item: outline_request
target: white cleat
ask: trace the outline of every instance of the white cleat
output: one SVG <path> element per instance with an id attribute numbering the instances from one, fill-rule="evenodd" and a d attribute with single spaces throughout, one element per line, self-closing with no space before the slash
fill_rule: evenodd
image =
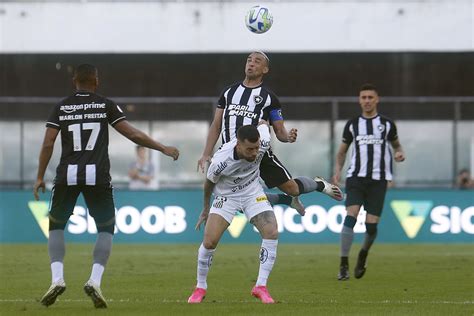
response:
<path id="1" fill-rule="evenodd" d="M 107 304 L 105 299 L 101 292 L 100 287 L 96 285 L 94 281 L 90 280 L 88 280 L 84 286 L 84 290 L 87 295 L 91 298 L 94 304 L 95 308 L 107 308 Z"/>
<path id="2" fill-rule="evenodd" d="M 326 194 L 332 198 L 338 201 L 340 201 L 344 200 L 344 195 L 341 189 L 336 185 L 332 184 L 328 182 L 323 178 L 318 176 L 313 180 L 323 182 L 324 186 L 325 186 L 322 192 Z"/>
<path id="3" fill-rule="evenodd" d="M 60 280 L 60 281 L 52 283 L 50 287 L 47 291 L 43 296 L 40 301 L 41 304 L 48 307 L 49 306 L 55 303 L 56 300 L 58 296 L 62 294 L 66 289 L 66 285 L 64 281 L 65 280 Z"/>
<path id="4" fill-rule="evenodd" d="M 305 207 L 297 195 L 296 197 L 292 197 L 292 201 L 291 202 L 290 207 L 294 209 L 302 216 L 306 215 L 305 214 Z"/>

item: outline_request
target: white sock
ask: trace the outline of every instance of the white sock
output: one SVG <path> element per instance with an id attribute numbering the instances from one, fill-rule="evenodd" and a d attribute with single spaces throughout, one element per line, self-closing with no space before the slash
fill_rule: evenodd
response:
<path id="1" fill-rule="evenodd" d="M 277 250 L 278 240 L 262 239 L 262 243 L 260 253 L 260 265 L 258 277 L 256 284 L 256 286 L 266 286 L 269 275 L 272 270 L 277 254 Z"/>
<path id="2" fill-rule="evenodd" d="M 92 270 L 90 278 L 96 285 L 100 287 L 102 276 L 105 269 L 106 268 L 102 265 L 97 263 L 94 263 L 92 267 Z"/>
<path id="3" fill-rule="evenodd" d="M 197 270 L 197 287 L 200 288 L 207 289 L 207 277 L 209 270 L 210 267 L 212 263 L 212 258 L 215 251 L 215 249 L 207 249 L 201 244 L 198 251 Z"/>
<path id="4" fill-rule="evenodd" d="M 56 261 L 52 263 L 51 262 L 52 281 L 52 283 L 55 283 L 61 281 L 59 280 L 64 280 L 63 269 L 63 262 L 57 261 Z"/>

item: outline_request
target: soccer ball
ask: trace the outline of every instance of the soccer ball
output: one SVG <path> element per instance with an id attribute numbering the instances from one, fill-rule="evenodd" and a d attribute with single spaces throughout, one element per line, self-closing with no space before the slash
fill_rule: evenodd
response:
<path id="1" fill-rule="evenodd" d="M 254 33 L 260 34 L 267 32 L 271 28 L 273 21 L 273 17 L 270 11 L 267 7 L 261 6 L 254 6 L 248 11 L 245 18 L 245 22 L 248 29 Z"/>

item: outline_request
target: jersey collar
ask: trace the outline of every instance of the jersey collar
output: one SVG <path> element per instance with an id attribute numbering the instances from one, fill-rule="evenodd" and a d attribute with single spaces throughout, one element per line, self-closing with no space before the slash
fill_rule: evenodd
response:
<path id="1" fill-rule="evenodd" d="M 379 117 L 379 113 L 378 113 L 374 116 L 369 118 L 365 117 L 361 114 L 360 117 L 363 119 L 367 120 L 371 120 L 376 118 Z"/>
<path id="2" fill-rule="evenodd" d="M 242 87 L 250 89 L 256 89 L 262 87 L 263 83 L 263 81 L 257 86 L 253 87 L 249 87 L 244 84 L 243 81 L 239 84 L 242 86 Z"/>

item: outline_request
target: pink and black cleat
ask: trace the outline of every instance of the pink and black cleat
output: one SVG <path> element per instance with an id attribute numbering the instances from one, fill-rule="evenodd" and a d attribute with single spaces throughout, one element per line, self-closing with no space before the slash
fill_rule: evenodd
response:
<path id="1" fill-rule="evenodd" d="M 206 293 L 206 290 L 202 288 L 198 288 L 196 287 L 192 294 L 188 299 L 188 303 L 190 304 L 194 304 L 201 303 L 205 297 Z"/>
<path id="2" fill-rule="evenodd" d="M 254 287 L 251 292 L 252 296 L 253 296 L 260 299 L 264 304 L 271 304 L 275 303 L 273 299 L 269 293 L 266 286 L 254 286 Z"/>

